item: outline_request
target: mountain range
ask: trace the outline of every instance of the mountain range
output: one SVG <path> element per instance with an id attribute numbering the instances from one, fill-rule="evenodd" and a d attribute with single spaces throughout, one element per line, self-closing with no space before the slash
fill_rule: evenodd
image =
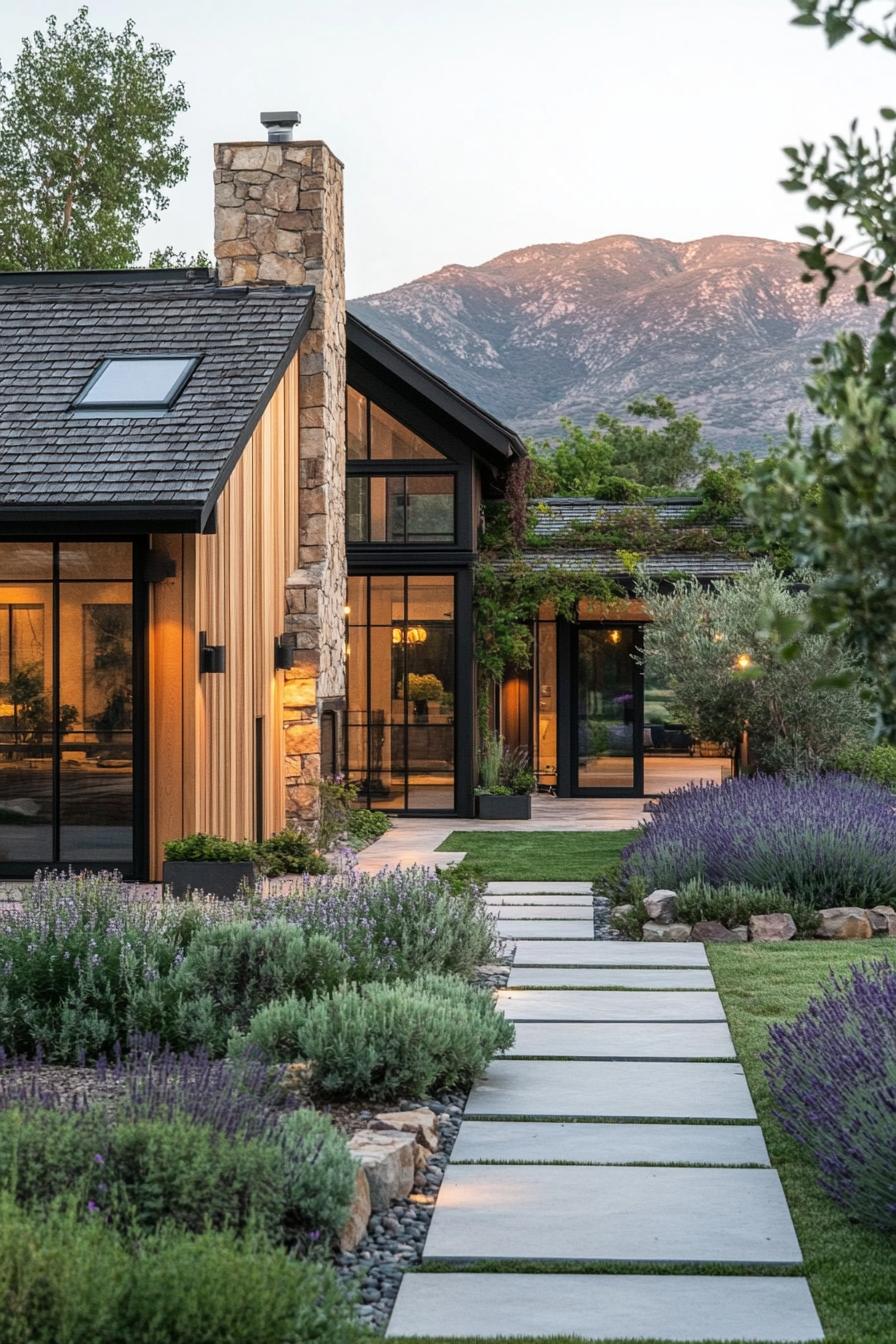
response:
<path id="1" fill-rule="evenodd" d="M 540 244 L 508 252 L 477 266 L 450 265 L 390 290 L 351 301 L 351 311 L 441 377 L 526 436 L 556 437 L 562 416 L 587 425 L 599 410 L 621 413 L 632 397 L 664 394 L 704 422 L 704 437 L 722 450 L 748 449 L 760 453 L 782 436 L 789 411 L 804 409 L 808 362 L 826 337 L 845 326 L 869 333 L 875 325 L 875 309 L 857 306 L 849 284 L 841 281 L 822 308 L 811 286 L 802 282 L 796 244 L 751 237 L 717 236 L 681 243 L 623 234 L 577 244 Z"/>

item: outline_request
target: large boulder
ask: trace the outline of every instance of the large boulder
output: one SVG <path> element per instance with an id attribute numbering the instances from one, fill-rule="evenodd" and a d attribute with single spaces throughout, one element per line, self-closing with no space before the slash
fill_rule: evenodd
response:
<path id="1" fill-rule="evenodd" d="M 677 912 L 677 895 L 674 891 L 665 889 L 657 889 L 648 895 L 644 900 L 644 908 L 649 920 L 661 924 L 670 924 L 674 922 Z"/>
<path id="2" fill-rule="evenodd" d="M 768 942 L 774 942 L 787 941 L 793 939 L 797 931 L 795 923 L 791 915 L 784 913 L 770 913 L 749 916 L 749 936 L 753 941 Z"/>
<path id="3" fill-rule="evenodd" d="M 349 1149 L 367 1177 L 372 1209 L 376 1211 L 388 1209 L 391 1203 L 407 1197 L 413 1188 L 416 1165 L 416 1153 L 417 1143 L 415 1134 L 384 1130 L 378 1131 L 367 1129 L 356 1133 L 349 1141 Z"/>
<path id="4" fill-rule="evenodd" d="M 878 905 L 864 912 L 870 923 L 873 936 L 896 936 L 896 910 L 892 906 Z"/>
<path id="5" fill-rule="evenodd" d="M 832 907 L 820 911 L 817 937 L 825 939 L 867 939 L 872 937 L 872 926 L 865 909 L 858 907 Z"/>
<path id="6" fill-rule="evenodd" d="M 642 936 L 644 941 L 653 942 L 685 942 L 689 940 L 691 932 L 691 925 L 676 923 L 660 923 L 656 921 L 648 921 L 642 927 Z"/>
<path id="7" fill-rule="evenodd" d="M 719 921 L 699 921 L 693 925 L 690 936 L 690 941 L 708 943 L 731 943 L 741 941 L 737 932 L 729 929 Z"/>
<path id="8" fill-rule="evenodd" d="M 369 1185 L 366 1173 L 362 1166 L 357 1166 L 355 1188 L 351 1207 L 346 1222 L 340 1232 L 338 1238 L 340 1250 L 344 1252 L 353 1252 L 366 1233 L 372 1210 Z"/>
<path id="9" fill-rule="evenodd" d="M 373 1130 L 391 1130 L 413 1134 L 419 1143 L 431 1152 L 435 1152 L 439 1144 L 439 1136 L 436 1115 L 429 1107 L 421 1107 L 412 1110 L 378 1113 L 367 1127 Z"/>

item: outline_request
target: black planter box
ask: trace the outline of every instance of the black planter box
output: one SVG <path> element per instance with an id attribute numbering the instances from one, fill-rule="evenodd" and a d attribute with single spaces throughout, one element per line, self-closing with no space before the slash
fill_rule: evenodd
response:
<path id="1" fill-rule="evenodd" d="M 530 819 L 531 815 L 531 796 L 527 794 L 521 795 L 499 795 L 479 794 L 477 798 L 477 814 L 480 819 L 493 821 Z"/>
<path id="2" fill-rule="evenodd" d="M 246 883 L 250 889 L 254 887 L 257 875 L 254 864 L 250 861 L 233 862 L 205 861 L 176 861 L 166 860 L 163 865 L 163 883 L 171 888 L 173 896 L 178 899 L 184 899 L 192 889 L 222 899 L 235 899 L 240 893 L 241 886 Z"/>

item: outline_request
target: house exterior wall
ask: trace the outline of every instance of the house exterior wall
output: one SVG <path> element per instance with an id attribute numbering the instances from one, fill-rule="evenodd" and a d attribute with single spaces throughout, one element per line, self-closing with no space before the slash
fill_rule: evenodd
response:
<path id="1" fill-rule="evenodd" d="M 301 398 L 300 516 L 298 557 L 285 580 L 286 629 L 297 651 L 296 666 L 285 677 L 282 745 L 287 817 L 302 822 L 316 816 L 321 765 L 321 713 L 345 703 L 344 617 L 346 570 L 345 541 L 345 381 L 346 359 L 342 164 L 322 142 L 289 142 L 281 144 L 223 144 L 215 146 L 215 250 L 222 284 L 311 284 L 316 288 L 313 322 L 301 348 L 300 376 Z"/>
<path id="2" fill-rule="evenodd" d="M 150 603 L 149 677 L 150 877 L 160 877 L 164 841 L 199 830 L 241 841 L 281 829 L 287 817 L 288 759 L 284 747 L 294 733 L 292 699 L 303 684 L 302 665 L 290 673 L 274 670 L 275 639 L 287 629 L 287 582 L 300 563 L 300 353 L 292 360 L 218 500 L 215 532 L 208 535 L 155 535 L 152 548 L 175 561 L 175 576 L 152 585 Z M 226 647 L 226 672 L 199 676 L 199 634 L 204 630 L 208 643 Z M 256 720 L 261 720 L 261 755 L 256 754 Z"/>

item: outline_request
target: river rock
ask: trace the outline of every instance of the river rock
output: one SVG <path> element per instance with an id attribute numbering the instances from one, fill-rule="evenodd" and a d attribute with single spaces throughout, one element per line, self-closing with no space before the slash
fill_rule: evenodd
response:
<path id="1" fill-rule="evenodd" d="M 872 937 L 872 926 L 864 909 L 859 907 L 832 907 L 820 911 L 817 937 L 825 939 L 866 939 Z"/>
<path id="2" fill-rule="evenodd" d="M 676 923 L 662 923 L 655 921 L 648 921 L 642 927 L 642 936 L 644 941 L 655 942 L 685 942 L 689 940 L 691 932 L 691 925 Z"/>
<path id="3" fill-rule="evenodd" d="M 644 908 L 649 920 L 661 924 L 672 924 L 677 912 L 677 895 L 674 891 L 665 889 L 657 889 L 648 895 L 644 900 Z"/>
<path id="4" fill-rule="evenodd" d="M 416 1139 L 414 1134 L 394 1131 L 365 1129 L 353 1134 L 348 1146 L 353 1156 L 365 1172 L 369 1186 L 371 1205 L 374 1211 L 387 1210 L 392 1202 L 405 1198 L 413 1190 L 416 1165 Z"/>
<path id="5" fill-rule="evenodd" d="M 781 913 L 751 915 L 749 919 L 749 934 L 752 941 L 769 942 L 787 941 L 793 939 L 797 931 L 791 914 Z"/>

